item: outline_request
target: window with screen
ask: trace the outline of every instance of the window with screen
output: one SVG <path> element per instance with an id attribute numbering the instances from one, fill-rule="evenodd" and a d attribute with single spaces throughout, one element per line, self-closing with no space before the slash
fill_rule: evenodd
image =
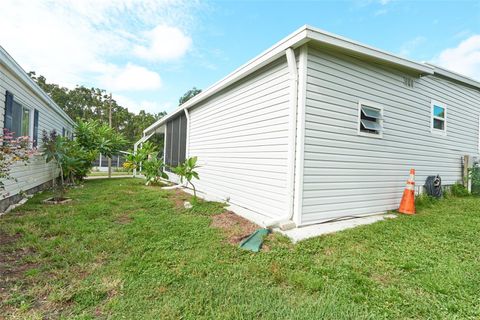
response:
<path id="1" fill-rule="evenodd" d="M 363 135 L 377 137 L 382 137 L 383 131 L 383 112 L 382 108 L 372 103 L 367 103 L 359 102 L 358 131 L 360 135 Z"/>
<path id="2" fill-rule="evenodd" d="M 186 142 L 187 124 L 187 120 L 185 114 L 181 113 L 180 115 L 171 120 L 167 121 L 166 128 L 165 146 L 165 150 L 164 161 L 168 166 L 175 167 L 185 161 L 186 155 Z"/>

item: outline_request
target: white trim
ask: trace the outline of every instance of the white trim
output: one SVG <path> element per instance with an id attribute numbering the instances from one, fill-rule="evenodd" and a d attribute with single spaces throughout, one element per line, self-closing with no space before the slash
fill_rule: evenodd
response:
<path id="1" fill-rule="evenodd" d="M 479 129 L 478 133 L 479 131 L 478 136 L 478 152 L 480 156 L 480 114 L 479 116 L 479 124 L 478 129 Z"/>
<path id="2" fill-rule="evenodd" d="M 467 84 L 478 89 L 479 87 L 480 89 L 480 82 L 473 79 L 460 74 L 446 69 L 436 65 L 429 63 L 425 63 L 425 64 L 434 68 L 434 74 L 438 74 L 439 75 L 450 79 L 455 80 L 461 83 Z"/>
<path id="3" fill-rule="evenodd" d="M 164 145 L 163 156 L 163 160 L 165 163 L 166 151 L 166 147 L 167 131 L 167 125 L 165 125 L 164 128 Z"/>
<path id="4" fill-rule="evenodd" d="M 431 133 L 446 136 L 447 134 L 447 119 L 448 113 L 446 104 L 432 99 L 431 101 L 430 108 L 430 129 Z M 444 109 L 445 114 L 444 118 L 434 116 L 434 106 L 436 105 Z M 444 121 L 444 128 L 443 130 L 437 129 L 433 127 L 433 120 L 435 119 L 443 121 Z"/>
<path id="5" fill-rule="evenodd" d="M 287 63 L 290 77 L 289 118 L 289 131 L 288 152 L 287 183 L 288 205 L 287 212 L 288 220 L 292 219 L 294 211 L 294 201 L 295 179 L 295 159 L 296 139 L 297 115 L 298 93 L 298 69 L 294 49 L 288 48 L 285 53 L 287 58 Z"/>
<path id="6" fill-rule="evenodd" d="M 306 44 L 300 48 L 298 70 L 299 70 L 298 89 L 297 116 L 296 141 L 295 162 L 295 179 L 294 202 L 294 210 L 293 221 L 299 227 L 302 223 L 303 199 L 304 162 L 305 137 L 306 123 L 306 97 L 307 75 L 308 46 Z"/>
<path id="7" fill-rule="evenodd" d="M 50 107 L 59 115 L 63 117 L 68 123 L 75 127 L 76 125 L 74 121 L 38 86 L 22 68 L 7 52 L 4 48 L 0 46 L 0 63 L 4 65 L 10 72 L 17 76 L 20 81 L 30 89 L 42 100 Z"/>
<path id="8" fill-rule="evenodd" d="M 384 115 L 383 106 L 380 105 L 374 102 L 369 101 L 365 100 L 359 100 L 358 103 L 357 125 L 357 134 L 360 136 L 375 138 L 381 139 L 383 138 L 384 120 L 383 121 Z M 363 132 L 360 129 L 360 125 L 362 109 L 362 106 L 368 107 L 379 110 L 381 115 L 381 117 L 379 120 L 379 124 L 381 125 L 382 129 L 378 134 L 373 133 Z"/>
<path id="9" fill-rule="evenodd" d="M 13 98 L 13 102 L 15 102 L 20 105 L 22 109 L 21 124 L 21 129 L 23 126 L 23 108 L 28 109 L 29 113 L 29 115 L 28 136 L 30 140 L 33 140 L 34 123 L 33 119 L 34 115 L 33 110 L 34 112 L 34 108 L 29 105 L 29 104 L 24 102 L 22 98 L 12 94 Z M 18 131 L 16 134 L 17 134 L 18 137 Z"/>
<path id="10" fill-rule="evenodd" d="M 190 120 L 189 111 L 186 109 L 184 109 L 185 114 L 187 123 L 186 132 L 186 139 L 185 154 L 185 158 L 188 159 L 189 157 L 189 147 L 190 129 Z M 165 143 L 165 138 L 164 141 Z"/>
<path id="11" fill-rule="evenodd" d="M 306 26 L 307 34 L 307 38 L 318 42 L 324 45 L 341 49 L 345 51 L 349 51 L 362 56 L 367 56 L 371 58 L 377 59 L 387 63 L 407 68 L 416 73 L 427 74 L 433 74 L 433 67 L 427 65 L 423 63 L 416 62 L 387 52 L 352 40 L 311 26 Z"/>
<path id="12" fill-rule="evenodd" d="M 295 49 L 310 41 L 351 53 L 355 53 L 359 56 L 368 58 L 399 67 L 420 75 L 430 74 L 434 74 L 434 68 L 425 64 L 412 61 L 362 44 L 333 34 L 328 32 L 305 25 L 294 32 L 273 46 L 231 73 L 201 93 L 186 102 L 170 114 L 158 120 L 153 124 L 143 131 L 147 133 L 181 112 L 182 110 L 191 108 L 220 91 L 264 66 L 285 54 L 285 50 L 289 48 Z"/>

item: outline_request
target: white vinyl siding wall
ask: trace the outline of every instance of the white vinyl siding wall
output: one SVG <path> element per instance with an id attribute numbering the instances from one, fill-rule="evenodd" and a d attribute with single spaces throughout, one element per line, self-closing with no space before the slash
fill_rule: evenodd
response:
<path id="1" fill-rule="evenodd" d="M 412 89 L 404 84 L 404 74 L 400 71 L 380 66 L 338 53 L 332 54 L 324 50 L 320 51 L 310 47 L 308 54 L 304 175 L 301 224 L 305 225 L 345 216 L 378 213 L 397 208 L 401 197 L 410 168 L 416 168 L 416 185 L 423 185 L 427 176 L 440 174 L 445 186 L 461 180 L 461 156 L 467 154 L 478 156 L 479 136 L 480 92 L 435 76 L 416 78 Z M 383 139 L 367 137 L 358 135 L 358 103 L 362 100 L 371 101 L 383 107 Z M 448 106 L 448 123 L 446 136 L 431 133 L 431 99 L 442 102 Z"/>
<path id="2" fill-rule="evenodd" d="M 54 129 L 61 135 L 63 128 L 73 133 L 73 126 L 50 106 L 48 105 L 15 76 L 0 64 L 0 130 L 3 131 L 5 106 L 5 94 L 7 90 L 14 95 L 14 100 L 27 107 L 32 109 L 30 118 L 33 119 L 33 109 L 39 110 L 39 124 L 38 135 L 40 141 L 41 135 L 43 130 L 50 131 Z M 10 180 L 5 181 L 5 191 L 0 194 L 0 201 L 7 192 L 9 196 L 17 194 L 22 191 L 25 191 L 49 181 L 58 174 L 55 170 L 52 163 L 46 164 L 43 156 L 34 156 L 26 166 L 22 163 L 17 163 L 11 172 L 13 177 L 18 181 Z M 39 146 L 42 144 L 39 140 Z"/>
<path id="3" fill-rule="evenodd" d="M 265 67 L 190 110 L 189 134 L 188 143 L 189 156 L 198 156 L 200 180 L 196 182 L 199 190 L 224 200 L 228 199 L 232 204 L 246 208 L 254 212 L 259 217 L 278 217 L 286 214 L 288 209 L 287 177 L 289 102 L 289 75 L 285 57 Z"/>

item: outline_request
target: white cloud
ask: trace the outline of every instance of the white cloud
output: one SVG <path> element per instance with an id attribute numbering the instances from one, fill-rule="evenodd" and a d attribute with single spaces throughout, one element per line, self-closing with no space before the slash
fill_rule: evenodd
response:
<path id="1" fill-rule="evenodd" d="M 453 48 L 449 48 L 442 51 L 437 58 L 435 58 L 433 62 L 448 69 L 473 78 L 480 81 L 480 34 L 476 35 L 473 35 L 463 41 L 457 46 Z"/>
<path id="2" fill-rule="evenodd" d="M 180 58 L 185 54 L 190 47 L 192 42 L 191 38 L 186 35 L 178 28 L 163 25 L 159 25 L 152 30 L 145 33 L 145 37 L 148 42 L 148 46 L 137 45 L 134 49 L 135 54 L 139 57 L 150 60 L 168 60 Z"/>
<path id="3" fill-rule="evenodd" d="M 123 95 L 115 94 L 114 93 L 113 98 L 120 106 L 127 107 L 130 112 L 138 113 L 142 110 L 151 113 L 158 113 L 164 111 L 170 111 L 174 105 L 170 102 L 160 103 L 149 100 L 142 100 L 138 101 L 134 99 L 129 98 Z"/>
<path id="4" fill-rule="evenodd" d="M 422 36 L 419 36 L 407 41 L 401 45 L 399 53 L 399 55 L 406 57 L 410 56 L 414 50 L 415 50 L 424 43 L 425 43 L 426 39 L 426 38 Z"/>
<path id="5" fill-rule="evenodd" d="M 195 11 L 202 7 L 197 0 L 10 0 L 0 0 L 0 43 L 24 69 L 44 75 L 48 81 L 71 87 L 79 84 L 102 87 L 107 91 L 124 90 L 157 90 L 161 84 L 160 77 L 155 66 L 149 65 L 148 70 L 133 49 L 144 47 L 146 57 L 160 57 L 165 60 L 177 58 L 185 53 L 191 46 L 191 39 L 186 35 L 188 30 L 192 30 L 196 24 Z M 159 42 L 163 40 L 168 41 L 168 52 L 159 47 Z M 160 24 L 164 32 L 155 32 Z M 126 64 L 137 56 L 135 64 Z M 165 34 L 165 30 L 173 32 Z"/>
<path id="6" fill-rule="evenodd" d="M 161 79 L 158 74 L 143 67 L 129 63 L 122 68 L 115 66 L 111 66 L 109 71 L 99 79 L 103 87 L 107 88 L 111 91 L 130 91 L 153 90 L 161 88 Z"/>

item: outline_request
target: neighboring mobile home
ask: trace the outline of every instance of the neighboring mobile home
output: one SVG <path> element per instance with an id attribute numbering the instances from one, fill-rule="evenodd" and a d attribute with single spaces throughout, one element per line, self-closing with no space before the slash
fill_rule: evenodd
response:
<path id="1" fill-rule="evenodd" d="M 55 129 L 58 134 L 72 135 L 75 123 L 27 74 L 0 45 L 0 130 L 6 129 L 10 132 L 14 132 L 14 136 L 29 136 L 33 142 L 40 140 L 43 129 L 49 132 Z M 52 163 L 47 164 L 44 157 L 40 154 L 32 157 L 27 166 L 18 163 L 12 170 L 12 177 L 17 179 L 4 181 L 6 190 L 0 191 L 0 213 L 11 204 L 20 200 L 23 192 L 31 193 L 46 187 L 58 173 Z"/>
<path id="2" fill-rule="evenodd" d="M 458 74 L 433 65 L 415 62 L 305 25 L 289 36 L 145 130 L 143 141 L 154 132 L 166 132 L 165 159 L 167 164 L 176 165 L 187 157 L 197 156 L 200 164 L 197 188 L 208 198 L 228 201 L 236 212 L 260 224 L 269 226 L 291 220 L 297 227 L 339 219 L 382 213 L 398 207 L 410 168 L 416 168 L 418 184 L 422 185 L 428 176 L 439 174 L 445 186 L 453 184 L 462 179 L 461 157 L 465 155 L 477 157 L 479 153 L 480 83 Z"/>

